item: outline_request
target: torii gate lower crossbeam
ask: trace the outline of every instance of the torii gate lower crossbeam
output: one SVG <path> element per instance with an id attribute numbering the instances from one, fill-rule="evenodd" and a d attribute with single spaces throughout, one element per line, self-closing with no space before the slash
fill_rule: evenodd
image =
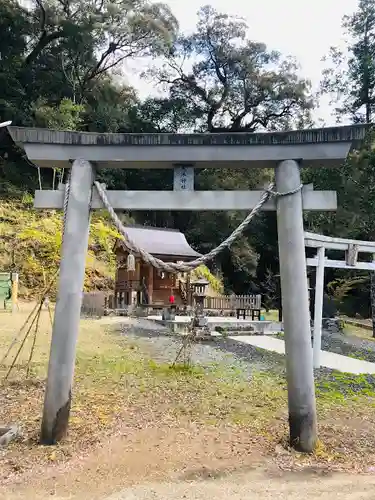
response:
<path id="1" fill-rule="evenodd" d="M 276 189 L 280 194 L 275 205 L 270 204 L 268 209 L 277 209 L 282 296 L 285 329 L 290 435 L 291 444 L 302 451 L 311 452 L 316 444 L 316 413 L 310 333 L 302 209 L 310 195 L 310 207 L 317 210 L 331 210 L 337 207 L 331 195 L 323 196 L 318 200 L 315 195 L 300 191 L 300 166 L 337 166 L 344 160 L 354 141 L 364 139 L 365 127 L 336 127 L 331 129 L 322 129 L 266 134 L 143 134 L 93 134 L 13 128 L 8 129 L 13 139 L 24 147 L 29 160 L 41 166 L 72 167 L 71 185 L 66 216 L 67 222 L 62 252 L 61 273 L 53 330 L 41 439 L 44 444 L 54 443 L 65 435 L 68 425 L 75 356 L 75 346 L 78 333 L 81 296 L 78 292 L 82 290 L 93 173 L 89 160 L 95 161 L 95 168 L 118 166 L 122 168 L 176 168 L 181 181 L 181 164 L 185 164 L 186 169 L 214 167 L 244 168 L 259 167 L 276 168 Z M 194 203 L 188 208 L 201 210 L 219 208 L 221 193 L 198 195 L 191 191 Z M 244 209 L 246 195 L 242 194 L 239 201 L 225 193 L 225 209 Z M 192 190 L 192 184 L 185 176 L 179 188 L 175 178 L 174 190 Z M 53 207 L 38 202 L 38 208 L 56 208 L 56 195 L 62 203 L 61 193 L 54 193 Z M 124 195 L 118 202 L 124 210 L 129 197 Z M 249 191 L 249 209 L 254 205 L 254 195 Z M 180 200 L 187 197 L 187 193 L 179 193 Z M 169 209 L 182 208 L 174 203 Z M 292 194 L 281 196 L 285 191 Z"/>

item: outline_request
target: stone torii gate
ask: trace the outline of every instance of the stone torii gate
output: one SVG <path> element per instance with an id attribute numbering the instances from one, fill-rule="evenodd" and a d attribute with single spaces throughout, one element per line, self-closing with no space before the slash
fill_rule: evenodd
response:
<path id="1" fill-rule="evenodd" d="M 336 210 L 336 193 L 327 191 L 314 191 L 311 186 L 301 190 L 300 167 L 317 167 L 340 166 L 347 156 L 353 144 L 364 139 L 366 128 L 362 126 L 351 126 L 277 133 L 193 134 L 105 134 L 8 127 L 9 132 L 15 143 L 23 147 L 29 160 L 40 167 L 71 168 L 70 187 L 68 195 L 58 294 L 55 313 L 41 436 L 41 441 L 46 444 L 58 441 L 65 435 L 68 425 L 75 358 L 89 229 L 90 210 L 104 207 L 93 187 L 95 170 L 107 167 L 124 168 L 174 168 L 174 191 L 110 191 L 106 194 L 113 208 L 119 210 L 248 210 L 254 208 L 262 195 L 262 191 L 193 191 L 193 168 L 275 168 L 276 191 L 281 195 L 268 202 L 264 209 L 277 211 L 279 252 L 286 353 L 290 435 L 290 442 L 302 451 L 313 451 L 317 439 L 316 414 L 303 225 L 303 210 Z M 64 205 L 64 191 L 36 191 L 35 207 L 41 209 L 61 209 Z"/>

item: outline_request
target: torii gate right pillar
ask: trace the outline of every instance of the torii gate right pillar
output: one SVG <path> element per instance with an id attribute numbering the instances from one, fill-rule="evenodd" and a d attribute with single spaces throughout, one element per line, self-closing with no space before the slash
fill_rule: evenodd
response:
<path id="1" fill-rule="evenodd" d="M 297 188 L 301 185 L 300 168 L 297 162 L 293 160 L 287 160 L 280 163 L 276 170 L 276 189 L 282 195 L 277 198 L 277 217 L 280 272 L 285 340 L 287 382 L 288 386 L 288 398 L 290 439 L 291 445 L 305 452 L 310 452 L 314 450 L 317 438 L 317 425 L 314 382 L 309 315 L 308 290 L 305 254 L 302 202 L 302 192 Z M 282 196 L 283 193 L 292 192 L 298 190 L 293 194 Z"/>

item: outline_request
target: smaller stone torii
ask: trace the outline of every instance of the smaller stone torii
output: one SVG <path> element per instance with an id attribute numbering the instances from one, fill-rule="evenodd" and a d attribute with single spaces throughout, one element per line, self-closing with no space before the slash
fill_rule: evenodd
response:
<path id="1" fill-rule="evenodd" d="M 103 196 L 99 196 L 99 188 L 93 189 L 96 170 L 108 167 L 123 168 L 166 168 L 174 171 L 174 189 L 169 191 L 108 191 L 106 208 L 120 210 L 248 210 L 260 207 L 260 200 L 265 200 L 263 191 L 194 191 L 194 168 L 275 168 L 276 196 L 267 202 L 261 209 L 277 210 L 279 255 L 286 352 L 290 437 L 290 443 L 303 451 L 310 452 L 314 449 L 317 437 L 316 412 L 303 223 L 303 210 L 333 210 L 337 208 L 335 191 L 313 191 L 311 185 L 301 189 L 300 167 L 340 167 L 354 145 L 365 138 L 366 126 L 350 126 L 275 133 L 163 134 L 105 134 L 8 127 L 8 131 L 14 141 L 24 149 L 29 160 L 40 167 L 71 168 L 69 187 L 64 196 L 64 191 L 36 191 L 35 207 L 42 209 L 61 209 L 66 205 L 65 223 L 58 295 L 55 313 L 41 436 L 41 441 L 46 444 L 58 441 L 65 435 L 68 425 L 75 358 L 75 347 L 78 334 L 82 291 L 88 241 L 90 210 L 103 208 Z"/>
<path id="2" fill-rule="evenodd" d="M 335 237 L 331 237 L 313 233 L 305 232 L 305 248 L 315 248 L 318 254 L 313 258 L 307 258 L 306 261 L 307 266 L 316 268 L 315 298 L 314 313 L 313 354 L 314 368 L 320 368 L 322 325 L 323 300 L 324 292 L 324 276 L 325 268 L 331 268 L 353 270 L 362 270 L 375 271 L 375 242 L 369 242 Z M 325 254 L 326 250 L 335 250 L 344 252 L 344 260 L 336 260 L 328 259 Z M 359 253 L 373 256 L 371 262 L 358 260 Z"/>

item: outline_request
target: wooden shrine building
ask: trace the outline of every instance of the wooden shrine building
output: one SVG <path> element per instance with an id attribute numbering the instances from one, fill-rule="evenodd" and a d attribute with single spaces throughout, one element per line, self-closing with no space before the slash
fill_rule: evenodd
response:
<path id="1" fill-rule="evenodd" d="M 117 264 L 115 283 L 115 300 L 118 308 L 136 304 L 153 305 L 157 306 L 168 305 L 170 294 L 174 295 L 176 305 L 189 305 L 189 278 L 187 274 L 170 274 L 159 270 L 143 262 L 139 257 L 135 256 L 135 270 L 128 269 L 128 257 L 129 253 L 122 240 L 118 238 L 114 248 Z M 166 262 L 192 261 L 201 255 L 188 245 L 184 234 L 177 230 L 140 226 L 127 226 L 126 230 L 131 240 L 139 247 L 156 257 Z"/>

